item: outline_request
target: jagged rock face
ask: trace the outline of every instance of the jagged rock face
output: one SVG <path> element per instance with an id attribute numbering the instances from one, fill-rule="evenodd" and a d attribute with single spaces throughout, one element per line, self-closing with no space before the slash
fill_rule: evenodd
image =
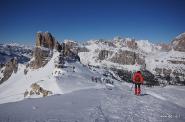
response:
<path id="1" fill-rule="evenodd" d="M 134 52 L 128 51 L 124 50 L 126 51 L 120 51 L 114 55 L 111 59 L 112 62 L 121 64 L 126 65 L 133 65 L 137 62 L 139 64 L 144 64 L 145 62 L 145 60 L 139 57 L 139 55 Z"/>
<path id="2" fill-rule="evenodd" d="M 78 53 L 81 52 L 89 52 L 89 50 L 85 47 L 78 47 L 77 51 Z"/>
<path id="3" fill-rule="evenodd" d="M 175 70 L 164 68 L 156 68 L 155 70 L 157 77 L 158 75 L 161 79 L 166 80 L 168 84 L 185 84 L 185 76 L 184 78 L 185 74 L 185 69 L 175 69 Z"/>
<path id="4" fill-rule="evenodd" d="M 162 70 L 164 69 L 159 68 L 155 68 L 155 71 L 157 75 L 161 75 L 162 74 Z"/>
<path id="5" fill-rule="evenodd" d="M 137 49 L 137 44 L 135 40 L 130 40 L 132 41 L 127 41 L 126 44 L 129 48 L 133 49 Z"/>
<path id="6" fill-rule="evenodd" d="M 80 58 L 77 53 L 78 53 L 77 50 L 73 50 L 70 48 L 73 48 L 69 45 L 65 43 L 62 43 L 62 45 L 61 43 L 62 49 L 63 53 L 62 51 L 64 58 L 65 56 L 65 60 L 70 61 L 80 61 Z"/>
<path id="7" fill-rule="evenodd" d="M 159 82 L 156 78 L 155 80 L 155 75 L 151 73 L 151 72 L 147 70 L 142 70 L 144 71 L 141 71 L 144 78 L 145 84 L 149 86 L 155 85 L 159 85 Z"/>
<path id="8" fill-rule="evenodd" d="M 130 64 L 132 65 L 136 63 L 137 62 L 139 64 L 143 64 L 145 63 L 144 59 L 141 59 L 138 54 L 134 53 L 136 52 L 126 51 L 120 51 L 114 55 L 110 60 L 115 63 L 117 63 L 125 65 L 130 65 Z M 98 59 L 100 60 L 104 60 L 108 58 L 113 55 L 113 52 L 111 51 L 106 50 L 102 50 L 99 52 Z"/>
<path id="9" fill-rule="evenodd" d="M 68 44 L 64 43 L 60 44 L 62 45 L 62 49 L 64 54 L 64 56 L 66 56 L 70 55 L 71 52 L 70 47 Z"/>
<path id="10" fill-rule="evenodd" d="M 98 59 L 101 60 L 103 60 L 109 57 L 110 54 L 111 56 L 113 52 L 106 50 L 101 50 L 99 53 Z"/>
<path id="11" fill-rule="evenodd" d="M 39 47 L 43 47 L 51 49 L 54 49 L 55 45 L 55 40 L 53 36 L 52 37 L 51 33 L 45 32 L 39 32 L 41 33 L 37 33 L 36 36 L 36 46 Z"/>
<path id="12" fill-rule="evenodd" d="M 43 33 L 37 33 L 36 38 L 36 48 L 34 49 L 33 58 L 34 60 L 31 61 L 29 65 L 30 65 L 31 68 L 36 69 L 40 68 L 46 65 L 52 56 L 53 54 L 53 49 L 55 49 L 60 52 L 62 53 L 65 58 L 65 59 L 70 60 L 76 60 L 80 61 L 80 59 L 76 52 L 71 51 L 76 45 L 76 43 L 70 42 L 60 44 L 59 42 L 55 41 L 54 37 L 49 33 L 47 32 Z"/>
<path id="13" fill-rule="evenodd" d="M 52 50 L 55 48 L 56 49 L 59 51 L 61 50 L 61 47 L 59 43 L 54 41 L 56 40 L 54 38 L 51 34 L 52 33 L 44 32 L 40 32 L 36 34 L 36 46 L 33 52 L 33 59 L 35 59 L 31 61 L 29 65 L 31 68 L 36 69 L 40 68 L 46 65 L 52 56 L 53 54 Z"/>
<path id="14" fill-rule="evenodd" d="M 52 57 L 52 53 L 51 50 L 47 49 L 49 50 L 45 49 L 45 50 L 41 48 L 37 47 L 34 49 L 33 58 L 34 56 L 34 60 L 30 62 L 30 67 L 34 69 L 37 69 L 42 67 L 46 65 L 51 57 Z"/>
<path id="15" fill-rule="evenodd" d="M 65 50 L 64 48 L 65 52 L 70 50 L 71 51 L 76 54 L 78 54 L 79 49 L 78 44 L 77 42 L 68 40 L 65 40 L 63 44 L 65 48 Z"/>
<path id="16" fill-rule="evenodd" d="M 73 48 L 78 46 L 78 43 L 73 41 L 66 41 L 65 44 L 65 46 L 71 49 L 73 49 Z"/>
<path id="17" fill-rule="evenodd" d="M 27 46 L 14 43 L 12 44 L 0 44 L 0 83 L 2 83 L 7 80 L 9 79 L 13 72 L 15 73 L 17 72 L 18 64 L 19 63 L 23 64 L 29 61 L 31 57 L 32 53 L 32 48 L 31 46 Z"/>
<path id="18" fill-rule="evenodd" d="M 172 41 L 172 46 L 175 51 L 178 51 L 185 52 L 185 33 L 181 35 L 176 38 Z"/>
<path id="19" fill-rule="evenodd" d="M 2 80 L 1 78 L 0 80 L 0 84 L 9 79 L 9 78 L 12 74 L 13 72 L 16 73 L 18 69 L 18 63 L 16 58 L 14 58 L 12 59 L 5 64 L 5 67 L 3 71 L 2 70 L 3 76 Z"/>
<path id="20" fill-rule="evenodd" d="M 55 44 L 55 49 L 60 52 L 61 52 L 62 48 L 62 46 L 57 40 Z"/>
<path id="21" fill-rule="evenodd" d="M 126 70 L 116 69 L 112 69 L 116 75 L 117 74 L 123 81 L 130 82 L 131 84 L 132 80 L 132 72 L 130 72 Z"/>
<path id="22" fill-rule="evenodd" d="M 169 76 L 172 72 L 172 70 L 170 69 L 163 68 L 163 72 L 164 76 Z"/>

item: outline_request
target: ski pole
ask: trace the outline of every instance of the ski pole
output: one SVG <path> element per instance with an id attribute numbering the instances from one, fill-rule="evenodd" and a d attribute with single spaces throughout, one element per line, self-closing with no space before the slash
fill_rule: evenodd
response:
<path id="1" fill-rule="evenodd" d="M 143 92 L 144 90 L 143 94 L 147 94 L 147 93 L 144 83 L 143 86 Z"/>

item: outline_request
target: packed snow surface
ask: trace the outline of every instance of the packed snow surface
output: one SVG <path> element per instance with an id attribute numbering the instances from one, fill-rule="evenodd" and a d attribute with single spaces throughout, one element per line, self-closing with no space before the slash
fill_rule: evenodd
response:
<path id="1" fill-rule="evenodd" d="M 56 95 L 48 97 L 42 98 L 26 99 L 22 101 L 13 103 L 1 104 L 0 107 L 0 121 L 7 122 L 125 122 L 123 121 L 130 122 L 185 122 L 185 106 L 184 102 L 185 98 L 184 91 L 185 91 L 184 87 L 174 87 L 159 88 L 161 87 L 153 88 L 142 88 L 143 92 L 142 96 L 135 96 L 131 90 L 131 84 L 121 83 L 117 83 L 111 90 L 106 88 L 92 88 L 80 90 L 60 95 Z"/>

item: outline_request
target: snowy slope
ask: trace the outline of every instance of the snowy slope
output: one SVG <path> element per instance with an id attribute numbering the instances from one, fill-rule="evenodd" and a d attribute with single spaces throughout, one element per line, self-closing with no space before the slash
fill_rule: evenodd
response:
<path id="1" fill-rule="evenodd" d="M 67 94 L 51 96 L 50 97 L 34 99 L 27 99 L 20 102 L 4 104 L 0 105 L 0 121 L 11 122 L 59 122 L 114 122 L 151 122 L 185 122 L 185 107 L 183 103 L 185 97 L 183 93 L 184 91 L 184 87 L 158 88 L 147 89 L 143 88 L 143 96 L 135 96 L 131 90 L 130 92 L 130 84 L 123 83 L 115 85 L 116 87 L 111 90 L 105 89 L 92 89 L 92 88 L 69 93 Z M 163 91 L 168 91 L 172 91 L 169 93 Z M 179 97 L 179 101 L 175 99 Z"/>
<path id="2" fill-rule="evenodd" d="M 53 76 L 52 74 L 55 69 L 54 64 L 55 59 L 58 58 L 59 53 L 55 51 L 53 56 L 49 62 L 43 67 L 35 70 L 31 69 L 30 68 L 28 72 L 25 76 L 24 73 L 25 65 L 19 65 L 19 68 L 17 73 L 12 75 L 8 80 L 1 85 L 0 86 L 0 103 L 12 102 L 22 100 L 24 99 L 24 92 L 27 90 L 25 89 L 30 90 L 30 85 L 34 83 L 38 84 L 45 89 L 46 89 L 53 92 L 53 94 L 62 94 L 70 92 L 81 89 L 92 88 L 98 88 L 102 86 L 94 83 L 92 83 L 91 78 L 93 76 L 98 76 L 99 74 L 91 72 L 87 67 L 83 67 L 83 65 L 78 62 L 70 63 L 66 63 L 67 68 L 63 69 L 66 73 L 60 79 Z M 75 72 L 72 71 L 72 66 L 75 66 Z M 42 97 L 40 96 L 32 96 L 35 97 Z"/>

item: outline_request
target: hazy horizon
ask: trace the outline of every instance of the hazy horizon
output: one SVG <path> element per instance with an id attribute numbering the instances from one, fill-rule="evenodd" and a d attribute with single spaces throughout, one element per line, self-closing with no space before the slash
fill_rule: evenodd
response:
<path id="1" fill-rule="evenodd" d="M 0 41 L 1 42 L 0 44 L 19 44 L 31 46 L 34 46 L 36 41 L 36 32 L 34 36 L 33 35 L 33 40 L 29 41 L 28 40 L 26 41 L 27 40 L 22 41 L 18 40 L 12 40 Z M 70 40 L 75 41 L 80 43 L 81 41 L 82 43 L 85 42 L 92 40 L 98 40 L 102 39 L 106 41 L 111 41 L 116 37 L 118 36 L 113 36 L 115 37 L 110 38 L 95 38 L 84 40 L 77 40 L 68 38 L 64 39 L 59 39 L 51 32 L 50 32 L 55 38 L 57 41 L 61 43 L 65 41 L 66 40 Z M 167 41 L 154 41 L 146 39 L 139 39 L 131 37 L 124 36 L 118 35 L 122 38 L 127 38 L 136 39 L 138 41 L 143 40 L 147 40 L 152 43 L 154 44 L 158 44 L 162 43 L 167 44 L 171 43 L 172 40 L 165 42 Z M 46 31 L 41 31 L 44 32 Z"/>

